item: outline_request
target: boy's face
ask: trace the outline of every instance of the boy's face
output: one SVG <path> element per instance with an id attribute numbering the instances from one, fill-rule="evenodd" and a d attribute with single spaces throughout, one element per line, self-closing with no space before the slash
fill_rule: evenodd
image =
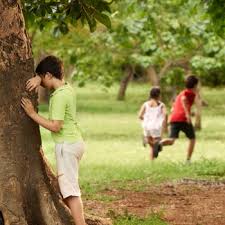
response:
<path id="1" fill-rule="evenodd" d="M 46 74 L 41 76 L 41 86 L 48 89 L 52 89 L 52 75 L 50 73 L 46 73 Z"/>

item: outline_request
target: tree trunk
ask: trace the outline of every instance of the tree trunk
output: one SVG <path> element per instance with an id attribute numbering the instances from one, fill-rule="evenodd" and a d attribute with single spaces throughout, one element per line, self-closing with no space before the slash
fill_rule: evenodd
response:
<path id="1" fill-rule="evenodd" d="M 0 0 L 0 94 L 1 98 L 0 117 L 1 121 L 0 136 L 0 161 L 1 165 L 0 170 L 0 219 L 3 225 L 70 225 L 74 224 L 68 210 L 63 203 L 57 190 L 57 185 L 56 178 L 51 174 L 40 153 L 41 139 L 38 125 L 26 116 L 20 105 L 21 97 L 28 96 L 36 106 L 37 104 L 37 95 L 33 93 L 32 94 L 25 92 L 25 82 L 32 77 L 34 68 L 30 43 L 26 33 L 20 2 L 13 0 Z M 101 224 L 101 222 L 92 222 L 95 220 L 88 220 L 90 224 Z"/>
<path id="2" fill-rule="evenodd" d="M 132 65 L 125 65 L 124 72 L 124 76 L 121 81 L 120 83 L 120 87 L 117 99 L 120 100 L 124 100 L 126 91 L 128 85 L 130 80 L 133 78 L 134 70 Z"/>
<path id="3" fill-rule="evenodd" d="M 153 86 L 160 86 L 160 81 L 156 71 L 154 67 L 152 66 L 148 66 L 146 70 L 146 74 L 147 78 L 150 82 L 152 85 Z"/>
<path id="4" fill-rule="evenodd" d="M 172 62 L 170 61 L 169 61 L 165 62 L 165 63 L 161 69 L 158 76 L 160 81 L 171 68 L 172 64 Z"/>

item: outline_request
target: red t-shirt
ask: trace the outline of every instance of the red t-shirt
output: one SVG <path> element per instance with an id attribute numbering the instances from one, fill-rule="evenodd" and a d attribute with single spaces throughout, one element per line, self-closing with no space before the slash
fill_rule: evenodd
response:
<path id="1" fill-rule="evenodd" d="M 187 122 L 187 120 L 184 109 L 183 105 L 181 100 L 182 96 L 185 96 L 187 100 L 187 106 L 189 113 L 191 112 L 191 108 L 194 102 L 195 97 L 196 95 L 193 91 L 192 89 L 185 89 L 177 96 L 173 105 L 173 110 L 170 116 L 170 122 Z"/>

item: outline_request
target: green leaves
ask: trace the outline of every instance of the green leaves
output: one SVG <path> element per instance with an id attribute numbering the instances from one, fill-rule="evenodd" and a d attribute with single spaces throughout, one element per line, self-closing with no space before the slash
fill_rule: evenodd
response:
<path id="1" fill-rule="evenodd" d="M 110 29 L 111 27 L 111 22 L 109 18 L 106 14 L 98 12 L 99 11 L 95 11 L 94 15 L 97 20 L 101 23 L 105 25 L 106 27 Z"/>
<path id="2" fill-rule="evenodd" d="M 29 17 L 28 21 L 33 21 L 31 26 L 38 24 L 44 28 L 50 24 L 49 29 L 45 29 L 41 32 L 47 32 L 35 39 L 34 51 L 41 51 L 40 46 L 44 46 L 45 51 L 57 54 L 62 57 L 66 63 L 66 67 L 76 65 L 76 69 L 73 77 L 82 85 L 91 80 L 97 81 L 107 86 L 111 85 L 114 81 L 118 81 L 122 74 L 121 65 L 128 63 L 143 70 L 149 66 L 153 66 L 158 75 L 169 61 L 172 66 L 168 68 L 163 77 L 162 83 L 168 85 L 173 85 L 180 82 L 179 78 L 183 76 L 185 70 L 189 65 L 193 72 L 205 78 L 203 82 L 216 82 L 211 78 L 216 76 L 218 81 L 222 80 L 224 82 L 225 78 L 221 78 L 225 70 L 225 44 L 224 39 L 218 37 L 210 24 L 209 9 L 211 0 L 206 1 L 200 0 L 162 0 L 158 1 L 152 0 L 131 0 L 115 1 L 110 5 L 107 1 L 99 0 L 72 0 L 52 1 L 36 0 L 32 1 L 26 0 L 27 4 L 30 2 L 31 12 L 27 13 Z M 95 33 L 89 34 L 89 30 L 94 31 L 96 30 L 98 22 L 103 24 L 110 29 L 98 29 Z M 55 37 L 58 37 L 57 42 L 49 34 L 46 30 L 54 30 Z M 40 11 L 43 6 L 43 12 L 39 14 L 44 16 L 37 17 L 37 6 Z M 112 26 L 110 19 L 110 6 L 114 12 L 111 16 L 112 20 Z M 80 24 L 88 24 L 89 29 L 83 28 Z M 188 59 L 183 63 L 175 63 L 181 61 L 181 59 Z M 39 43 L 42 41 L 47 41 L 44 43 Z"/>
<path id="3" fill-rule="evenodd" d="M 66 34 L 69 30 L 69 25 L 76 26 L 79 20 L 83 25 L 88 24 L 90 29 L 92 32 L 96 30 L 97 21 L 101 23 L 107 27 L 107 28 L 111 28 L 111 23 L 109 15 L 111 11 L 110 9 L 110 5 L 107 1 L 103 0 L 97 0 L 93 1 L 87 0 L 66 0 L 62 1 L 52 0 L 22 0 L 23 8 L 25 17 L 28 27 L 34 27 L 42 29 L 50 24 L 54 24 L 55 28 L 53 33 L 57 36 L 61 34 Z"/>
<path id="4" fill-rule="evenodd" d="M 69 31 L 68 27 L 66 23 L 63 22 L 59 24 L 54 28 L 53 33 L 55 37 L 58 37 L 62 34 L 67 34 Z"/>
<path id="5" fill-rule="evenodd" d="M 211 28 L 214 29 L 217 34 L 223 37 L 225 37 L 225 1 L 223 0 L 202 0 L 202 1 L 205 6 L 206 11 L 208 14 L 212 22 L 212 24 Z"/>
<path id="6" fill-rule="evenodd" d="M 103 4 L 99 4 L 102 3 L 99 1 L 97 5 L 96 5 L 92 3 L 91 5 L 83 4 L 81 8 L 81 11 L 83 15 L 86 19 L 92 32 L 96 30 L 97 21 L 98 21 L 104 25 L 108 28 L 110 29 L 111 27 L 111 22 L 108 15 L 105 14 L 104 11 L 108 11 L 109 10 L 107 6 L 106 8 L 106 4 L 104 1 Z M 100 8 L 95 8 L 98 7 Z"/>

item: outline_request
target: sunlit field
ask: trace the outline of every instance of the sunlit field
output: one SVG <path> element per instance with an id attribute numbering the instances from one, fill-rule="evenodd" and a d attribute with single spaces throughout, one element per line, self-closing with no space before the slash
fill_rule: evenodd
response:
<path id="1" fill-rule="evenodd" d="M 80 182 L 83 194 L 89 198 L 101 198 L 98 192 L 112 186 L 128 189 L 131 188 L 128 182 L 136 180 L 141 181 L 131 189 L 140 190 L 144 190 L 147 184 L 152 182 L 156 183 L 185 178 L 214 179 L 223 179 L 225 175 L 225 151 L 224 146 L 225 134 L 224 130 L 225 124 L 225 103 L 222 97 L 225 89 L 213 89 L 205 88 L 201 91 L 204 99 L 210 106 L 203 108 L 202 123 L 202 130 L 197 133 L 197 143 L 191 165 L 185 165 L 187 140 L 182 134 L 174 146 L 164 148 L 157 159 L 152 163 L 149 159 L 149 152 L 148 147 L 144 148 L 142 145 L 142 131 L 137 116 L 137 112 L 141 104 L 148 96 L 148 86 L 134 84 L 129 86 L 125 102 L 116 101 L 117 84 L 107 91 L 97 85 L 93 84 L 81 88 L 77 88 L 77 112 L 78 118 L 87 147 L 86 152 L 81 162 L 80 169 Z M 53 167 L 55 167 L 54 150 L 54 144 L 48 131 L 41 129 L 44 150 Z M 42 113 L 47 117 L 46 106 L 40 107 Z M 116 224 L 124 224 L 119 222 Z"/>

